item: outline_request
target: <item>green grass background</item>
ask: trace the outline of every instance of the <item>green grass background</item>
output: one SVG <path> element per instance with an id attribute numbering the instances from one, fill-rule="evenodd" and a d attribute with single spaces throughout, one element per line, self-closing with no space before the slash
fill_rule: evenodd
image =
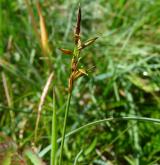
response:
<path id="1" fill-rule="evenodd" d="M 153 0 L 81 0 L 82 14 L 82 41 L 98 36 L 99 38 L 93 45 L 85 49 L 82 53 L 82 67 L 87 68 L 95 67 L 89 71 L 89 75 L 78 80 L 75 84 L 71 104 L 67 126 L 67 133 L 87 123 L 108 117 L 141 116 L 156 118 L 160 118 L 160 0 Z M 1 0 L 1 31 L 0 36 L 1 40 L 0 45 L 0 72 L 5 73 L 7 80 L 11 102 L 9 107 L 7 103 L 1 76 L 0 81 L 0 131 L 9 136 L 13 136 L 16 141 L 21 147 L 30 146 L 33 139 L 35 125 L 37 114 L 37 109 L 42 91 L 49 75 L 49 70 L 40 48 L 31 24 L 31 21 L 24 1 L 20 0 Z M 131 121 L 114 121 L 87 128 L 67 139 L 64 148 L 64 164 L 68 165 L 73 163 L 78 153 L 83 150 L 77 164 L 114 165 L 156 165 L 160 164 L 160 126 L 156 124 Z M 47 28 L 49 35 L 49 41 L 52 48 L 52 56 L 51 63 L 55 76 L 52 84 L 55 88 L 56 97 L 58 137 L 61 137 L 64 114 L 67 96 L 67 87 L 70 70 L 70 57 L 62 54 L 58 48 L 67 48 L 72 50 L 74 48 L 73 33 L 75 26 L 78 1 L 74 0 L 67 1 L 59 0 L 45 0 L 40 1 L 45 19 Z M 38 140 L 37 144 L 43 149 L 50 144 L 51 132 L 52 106 L 52 87 L 51 87 L 46 99 L 43 109 L 38 132 Z M 18 138 L 19 131 L 24 120 L 26 120 L 23 139 Z M 13 39 L 12 47 L 8 52 L 6 48 L 9 38 Z M 33 8 L 37 23 L 38 23 L 38 17 L 35 4 L 31 3 Z M 49 163 L 49 152 L 42 159 Z M 10 111 L 14 113 L 14 120 L 11 125 Z"/>

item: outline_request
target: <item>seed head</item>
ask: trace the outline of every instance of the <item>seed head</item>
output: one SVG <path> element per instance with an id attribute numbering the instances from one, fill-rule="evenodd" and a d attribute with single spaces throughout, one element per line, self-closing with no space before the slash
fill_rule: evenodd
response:
<path id="1" fill-rule="evenodd" d="M 75 35 L 74 33 L 75 37 L 75 44 L 77 45 L 80 39 L 80 31 L 81 17 L 81 9 L 79 4 L 77 19 L 77 22 L 75 30 Z"/>

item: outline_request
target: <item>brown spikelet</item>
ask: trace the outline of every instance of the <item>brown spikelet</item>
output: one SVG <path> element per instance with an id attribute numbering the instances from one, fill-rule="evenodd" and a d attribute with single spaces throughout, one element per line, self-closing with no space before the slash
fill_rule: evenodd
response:
<path id="1" fill-rule="evenodd" d="M 75 73 L 74 77 L 74 81 L 75 80 L 82 76 L 87 75 L 88 75 L 84 69 L 80 69 Z"/>
<path id="2" fill-rule="evenodd" d="M 85 42 L 85 43 L 78 45 L 78 50 L 80 50 L 94 43 L 96 39 L 97 41 L 98 37 L 96 37 L 91 39 L 90 39 Z"/>
<path id="3" fill-rule="evenodd" d="M 58 50 L 61 50 L 61 52 L 67 55 L 72 55 L 74 53 L 70 50 L 61 48 Z"/>
<path id="4" fill-rule="evenodd" d="M 81 9 L 79 4 L 77 19 L 77 22 L 75 32 L 75 44 L 77 45 L 80 38 L 80 31 L 81 17 Z"/>
<path id="5" fill-rule="evenodd" d="M 95 42 L 96 39 L 97 41 L 98 37 L 96 37 L 91 39 L 90 39 L 84 43 L 85 48 L 86 47 L 90 45 Z"/>

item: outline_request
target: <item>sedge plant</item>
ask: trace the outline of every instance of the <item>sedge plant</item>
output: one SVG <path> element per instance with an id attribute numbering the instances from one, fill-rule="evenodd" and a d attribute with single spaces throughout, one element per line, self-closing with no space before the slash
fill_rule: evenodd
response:
<path id="1" fill-rule="evenodd" d="M 82 49 L 83 49 L 88 46 L 92 44 L 97 38 L 97 37 L 90 39 L 83 43 L 82 43 L 80 34 L 81 16 L 81 8 L 79 4 L 77 19 L 76 28 L 75 27 L 74 38 L 75 46 L 73 51 L 66 49 L 59 49 L 65 54 L 70 55 L 72 56 L 71 65 L 71 72 L 69 77 L 68 86 L 68 97 L 65 112 L 64 122 L 63 127 L 62 138 L 60 150 L 60 154 L 59 165 L 62 165 L 63 150 L 65 137 L 66 131 L 67 120 L 69 111 L 71 98 L 73 89 L 74 83 L 77 79 L 85 75 L 88 75 L 85 69 L 80 68 L 79 65 L 81 57 L 81 53 Z"/>

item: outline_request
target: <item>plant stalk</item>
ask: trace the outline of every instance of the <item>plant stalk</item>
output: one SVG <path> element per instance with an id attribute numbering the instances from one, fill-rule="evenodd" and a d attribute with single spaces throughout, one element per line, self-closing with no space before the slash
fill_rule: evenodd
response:
<path id="1" fill-rule="evenodd" d="M 70 103 L 72 92 L 69 92 L 68 95 L 67 103 L 65 113 L 64 123 L 63 127 L 62 138 L 60 152 L 60 156 L 59 165 L 62 165 L 62 161 L 63 151 L 64 144 L 66 129 L 66 127 L 68 115 L 70 104 Z"/>
<path id="2" fill-rule="evenodd" d="M 56 160 L 57 146 L 57 126 L 56 111 L 56 106 L 55 101 L 56 101 L 55 97 L 55 93 L 54 91 L 53 102 L 53 109 L 52 124 L 52 130 L 51 145 L 52 145 L 51 152 L 51 163 L 49 164 L 53 165 L 56 165 Z"/>

